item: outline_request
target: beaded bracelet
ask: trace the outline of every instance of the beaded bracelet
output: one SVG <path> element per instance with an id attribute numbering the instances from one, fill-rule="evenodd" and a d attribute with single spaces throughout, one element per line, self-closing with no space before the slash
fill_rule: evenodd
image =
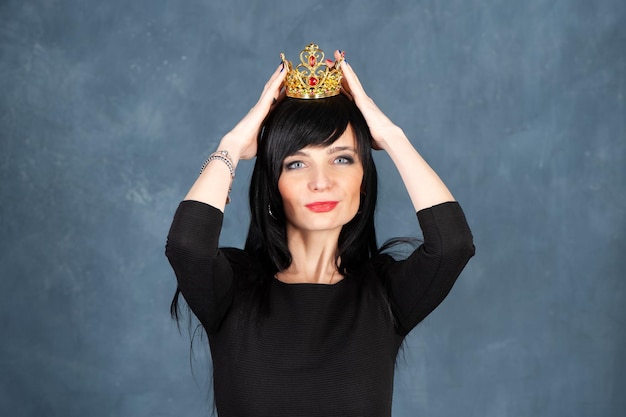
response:
<path id="1" fill-rule="evenodd" d="M 212 160 L 219 160 L 226 164 L 229 170 L 231 177 L 231 181 L 229 186 L 226 204 L 230 203 L 231 199 L 230 197 L 230 193 L 232 189 L 232 183 L 235 177 L 235 171 L 234 164 L 227 150 L 220 150 L 222 151 L 217 151 L 211 154 L 203 164 L 201 168 L 200 175 Z"/>
<path id="2" fill-rule="evenodd" d="M 235 177 L 235 171 L 233 162 L 229 155 L 227 150 L 220 150 L 222 151 L 217 151 L 211 154 L 203 164 L 201 168 L 200 173 L 201 174 L 209 163 L 214 160 L 220 160 L 224 162 L 227 166 L 230 172 L 231 178 L 234 179 Z"/>

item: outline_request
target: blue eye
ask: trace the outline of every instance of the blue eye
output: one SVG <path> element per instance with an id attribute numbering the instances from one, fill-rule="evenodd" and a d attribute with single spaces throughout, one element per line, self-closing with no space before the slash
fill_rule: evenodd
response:
<path id="1" fill-rule="evenodd" d="M 302 168 L 304 167 L 304 163 L 301 161 L 294 161 L 285 164 L 285 169 L 290 170 Z"/>
<path id="2" fill-rule="evenodd" d="M 353 158 L 346 156 L 341 156 L 337 158 L 334 161 L 335 164 L 341 164 L 348 165 L 353 163 L 354 162 Z"/>

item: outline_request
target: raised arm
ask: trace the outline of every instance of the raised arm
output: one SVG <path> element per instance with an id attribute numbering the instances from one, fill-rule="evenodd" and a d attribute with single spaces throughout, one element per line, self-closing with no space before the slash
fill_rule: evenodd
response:
<path id="1" fill-rule="evenodd" d="M 341 65 L 344 74 L 343 81 L 344 90 L 352 97 L 362 113 L 368 125 L 374 141 L 372 145 L 374 149 L 385 150 L 391 158 L 399 172 L 416 211 L 433 206 L 437 204 L 455 200 L 446 186 L 436 173 L 425 161 L 413 146 L 400 127 L 396 126 L 376 105 L 363 89 L 357 76 L 348 63 L 344 60 Z"/>
<path id="2" fill-rule="evenodd" d="M 437 307 L 447 295 L 467 262 L 475 254 L 472 235 L 462 210 L 444 183 L 413 146 L 402 130 L 397 126 L 382 112 L 365 92 L 357 76 L 348 63 L 343 61 L 341 65 L 344 74 L 343 83 L 344 91 L 352 97 L 364 116 L 373 138 L 372 148 L 386 151 L 399 171 L 417 214 L 424 237 L 424 243 L 406 260 L 397 262 L 387 255 L 377 258 L 378 274 L 385 283 L 399 331 L 405 334 Z"/>
<path id="3" fill-rule="evenodd" d="M 378 275 L 385 284 L 399 332 L 406 334 L 437 307 L 449 293 L 466 264 L 475 252 L 472 234 L 460 205 L 456 202 L 446 202 L 418 211 L 417 216 L 423 233 L 424 241 L 406 260 L 395 261 L 388 255 L 380 255 L 377 259 Z"/>
<path id="4" fill-rule="evenodd" d="M 233 284 L 233 271 L 223 252 L 217 247 L 227 198 L 232 179 L 232 174 L 240 159 L 249 159 L 255 157 L 257 136 L 263 122 L 272 107 L 280 97 L 281 85 L 286 72 L 282 70 L 282 63 L 266 84 L 259 100 L 243 119 L 227 134 L 223 137 L 217 150 L 219 156 L 207 164 L 179 206 L 171 226 L 166 245 L 166 254 L 175 272 L 178 282 L 178 289 L 195 315 L 209 333 L 217 329 L 232 300 Z"/>
<path id="5" fill-rule="evenodd" d="M 263 123 L 271 108 L 284 94 L 281 89 L 286 72 L 281 64 L 272 75 L 266 84 L 258 101 L 241 121 L 228 133 L 222 139 L 216 151 L 227 151 L 234 170 L 240 159 L 251 159 L 256 155 L 257 147 L 257 137 Z M 228 194 L 232 179 L 230 169 L 226 163 L 216 160 L 207 165 L 186 195 L 185 200 L 193 200 L 205 203 L 224 211 Z"/>
<path id="6" fill-rule="evenodd" d="M 219 234 L 222 224 L 223 212 L 209 205 L 195 201 L 182 201 L 179 206 L 174 216 L 167 239 L 166 254 L 177 278 L 177 291 L 174 302 L 176 303 L 179 292 L 183 295 L 189 307 L 209 333 L 217 329 L 232 301 L 233 281 L 233 273 L 231 267 L 218 247 Z"/>

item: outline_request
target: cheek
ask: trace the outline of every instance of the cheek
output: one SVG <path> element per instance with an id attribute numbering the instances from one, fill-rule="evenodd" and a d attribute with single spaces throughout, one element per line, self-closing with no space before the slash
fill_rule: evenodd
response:
<path id="1" fill-rule="evenodd" d="M 361 191 L 363 179 L 363 175 L 362 174 L 356 175 L 348 182 L 350 183 L 345 185 L 349 193 L 351 202 L 351 209 L 354 209 L 355 213 L 359 209 L 361 200 Z"/>
<path id="2" fill-rule="evenodd" d="M 282 198 L 283 204 L 286 208 L 290 206 L 296 196 L 293 192 L 295 188 L 293 184 L 290 183 L 290 181 L 286 180 L 281 176 L 278 182 L 278 190 Z"/>

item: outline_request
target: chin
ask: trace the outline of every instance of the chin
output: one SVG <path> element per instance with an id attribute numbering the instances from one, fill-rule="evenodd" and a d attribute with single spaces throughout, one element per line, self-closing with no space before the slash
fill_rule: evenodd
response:
<path id="1" fill-rule="evenodd" d="M 308 218 L 300 223 L 295 223 L 294 226 L 299 229 L 311 231 L 318 231 L 340 229 L 352 220 L 356 216 L 356 212 L 338 216 L 334 216 L 330 213 L 316 213 L 311 216 L 307 216 Z"/>

